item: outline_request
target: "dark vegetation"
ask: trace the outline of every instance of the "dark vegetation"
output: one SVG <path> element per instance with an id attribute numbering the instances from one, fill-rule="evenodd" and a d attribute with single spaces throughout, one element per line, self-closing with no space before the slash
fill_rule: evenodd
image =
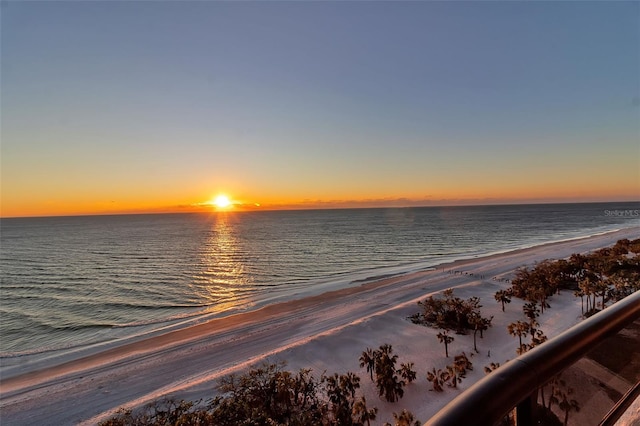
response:
<path id="1" fill-rule="evenodd" d="M 572 291 L 574 295 L 581 298 L 582 315 L 589 316 L 605 308 L 607 303 L 618 301 L 640 289 L 640 239 L 631 241 L 627 239 L 618 241 L 613 247 L 604 248 L 585 255 L 575 254 L 566 259 L 554 261 L 546 260 L 537 264 L 531 269 L 525 267 L 518 269 L 509 289 L 497 291 L 494 297 L 504 308 L 506 303 L 510 303 L 512 297 L 520 298 L 528 302 L 523 305 L 524 321 L 517 321 L 508 325 L 508 332 L 520 340 L 516 353 L 521 354 L 547 340 L 536 319 L 549 307 L 552 296 L 563 291 Z M 530 335 L 530 342 L 522 341 Z"/>
<path id="2" fill-rule="evenodd" d="M 378 408 L 370 408 L 364 397 L 355 397 L 361 379 L 353 373 L 313 376 L 310 369 L 302 369 L 296 373 L 285 370 L 283 364 L 264 364 L 240 376 L 232 375 L 221 380 L 218 387 L 219 395 L 206 404 L 172 400 L 155 403 L 135 412 L 123 410 L 115 417 L 100 424 L 106 426 L 179 425 L 260 426 L 290 425 L 295 426 L 368 426 L 377 416 Z M 539 262 L 532 268 L 519 268 L 510 288 L 495 293 L 495 300 L 502 305 L 502 311 L 513 297 L 524 299 L 523 319 L 508 325 L 508 332 L 519 340 L 517 354 L 522 353 L 544 342 L 547 338 L 539 328 L 538 318 L 550 305 L 550 298 L 561 291 L 571 291 L 582 299 L 583 315 L 587 316 L 640 289 L 640 239 L 632 241 L 620 239 L 615 246 L 584 255 L 574 254 L 569 259 Z M 422 310 L 409 318 L 415 323 L 440 329 L 438 338 L 445 346 L 445 354 L 448 358 L 448 344 L 454 340 L 449 331 L 459 334 L 473 333 L 476 353 L 476 336 L 491 327 L 492 318 L 482 317 L 479 298 L 459 299 L 450 289 L 443 292 L 442 297 L 430 297 L 418 303 Z M 402 363 L 397 368 L 398 356 L 387 343 L 375 350 L 366 348 L 359 360 L 378 390 L 380 398 L 394 403 L 403 397 L 406 385 L 417 379 L 413 363 Z M 546 418 L 546 424 L 567 424 L 570 413 L 580 411 L 580 404 L 572 398 L 573 390 L 558 377 L 540 389 L 542 404 L 538 406 L 540 418 Z M 473 365 L 465 352 L 454 357 L 452 363 L 441 369 L 431 368 L 426 377 L 435 392 L 443 392 L 445 387 L 456 388 Z M 409 410 L 393 414 L 395 426 L 412 426 L 421 424 Z M 563 412 L 564 421 L 559 420 L 550 410 L 554 404 Z M 483 369 L 487 375 L 500 367 L 500 363 L 492 363 Z"/>
<path id="3" fill-rule="evenodd" d="M 232 375 L 222 379 L 219 386 L 222 396 L 217 397 L 205 407 L 196 407 L 193 403 L 168 401 L 163 404 L 154 404 L 141 413 L 135 415 L 129 411 L 121 412 L 117 417 L 102 423 L 103 426 L 146 425 L 201 425 L 234 426 L 310 425 L 361 426 L 367 425 L 376 417 L 377 409 L 370 409 L 363 398 L 356 399 L 355 394 L 360 385 L 360 379 L 354 373 L 323 375 L 317 379 L 311 374 L 311 370 L 303 369 L 296 373 L 284 370 L 282 364 L 265 364 L 240 376 Z"/>
<path id="4" fill-rule="evenodd" d="M 519 345 L 516 351 L 518 355 L 519 355 L 543 343 L 547 340 L 547 336 L 538 328 L 539 324 L 537 320 L 541 312 L 535 303 L 531 302 L 523 305 L 523 312 L 527 320 L 523 321 L 519 320 L 508 325 L 507 328 L 509 334 L 519 339 Z M 530 343 L 523 343 L 523 339 L 530 335 Z"/>
<path id="5" fill-rule="evenodd" d="M 410 317 L 411 321 L 417 324 L 425 325 L 446 330 L 452 330 L 458 334 L 465 334 L 469 331 L 479 330 L 488 328 L 491 322 L 491 318 L 482 318 L 480 309 L 482 306 L 478 297 L 473 297 L 466 300 L 454 296 L 453 289 L 448 289 L 443 292 L 442 297 L 429 296 L 425 301 L 418 302 L 418 305 L 422 308 L 421 312 L 415 314 Z"/>
<path id="6" fill-rule="evenodd" d="M 457 388 L 457 386 L 466 376 L 467 371 L 473 370 L 473 365 L 465 353 L 463 353 L 454 357 L 454 362 L 448 365 L 443 369 L 433 369 L 427 373 L 427 380 L 432 383 L 432 390 L 438 392 L 443 392 L 445 384 L 452 388 Z"/>
<path id="7" fill-rule="evenodd" d="M 413 369 L 413 363 L 401 364 L 401 369 L 396 369 L 398 355 L 393 354 L 392 346 L 388 344 L 383 344 L 378 350 L 374 350 L 367 348 L 362 354 L 360 358 L 360 367 L 366 367 L 366 368 L 379 391 L 379 396 L 384 398 L 389 402 L 395 402 L 401 398 L 405 394 L 403 389 L 406 384 L 405 380 L 410 383 L 416 379 L 416 373 Z"/>
<path id="8" fill-rule="evenodd" d="M 231 375 L 221 380 L 217 389 L 222 393 L 205 406 L 183 401 L 178 402 L 171 400 L 153 403 L 140 412 L 122 411 L 115 417 L 101 423 L 101 426 L 142 426 L 146 425 L 165 426 L 209 426 L 276 426 L 281 425 L 302 426 L 368 426 L 377 416 L 377 408 L 369 408 L 365 397 L 356 398 L 356 391 L 360 386 L 360 378 L 353 373 L 327 375 L 323 373 L 317 380 L 307 368 L 295 373 L 285 370 L 283 364 L 265 364 L 239 376 Z M 396 357 L 390 345 L 382 345 L 378 351 L 367 350 L 362 354 L 372 354 L 381 396 L 392 402 L 402 397 L 404 381 L 398 379 L 398 374 L 409 382 L 415 380 L 417 374 L 411 369 L 412 363 L 402 364 L 400 369 L 395 370 Z M 410 411 L 404 410 L 393 415 L 396 426 L 421 424 Z"/>
<path id="9" fill-rule="evenodd" d="M 414 323 L 441 329 L 444 330 L 437 335 L 440 342 L 444 344 L 446 357 L 448 357 L 448 345 L 455 340 L 454 337 L 449 335 L 448 331 L 452 330 L 459 334 L 466 334 L 470 331 L 473 331 L 474 341 L 474 350 L 478 353 L 477 344 L 477 333 L 482 338 L 484 333 L 491 325 L 493 317 L 483 317 L 480 309 L 482 306 L 478 297 L 472 297 L 466 300 L 454 296 L 453 289 L 448 289 L 443 292 L 442 297 L 429 296 L 425 301 L 417 302 L 422 309 L 422 311 L 410 316 L 410 320 Z"/>
<path id="10" fill-rule="evenodd" d="M 640 239 L 634 240 L 623 239 L 618 241 L 613 247 L 604 248 L 585 255 L 574 254 L 568 258 L 555 261 L 547 260 L 539 263 L 532 268 L 521 268 L 517 270 L 510 289 L 505 291 L 508 297 L 517 297 L 539 306 L 541 314 L 550 307 L 549 300 L 553 295 L 563 290 L 573 291 L 576 296 L 582 299 L 583 315 L 589 316 L 606 307 L 607 302 L 620 300 L 640 289 Z M 495 297 L 502 302 L 504 294 L 498 295 L 499 291 Z"/>

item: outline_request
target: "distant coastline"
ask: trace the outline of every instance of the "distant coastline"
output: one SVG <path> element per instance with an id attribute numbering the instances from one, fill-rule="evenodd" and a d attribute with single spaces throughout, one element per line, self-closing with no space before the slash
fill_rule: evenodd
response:
<path id="1" fill-rule="evenodd" d="M 592 205 L 634 205 L 639 208 L 627 209 L 638 212 L 629 217 L 639 217 L 640 200 L 586 200 L 570 201 L 550 199 L 532 200 L 494 200 L 493 202 L 485 200 L 461 200 L 457 201 L 447 200 L 434 201 L 416 200 L 407 203 L 405 198 L 395 200 L 385 200 L 388 204 L 384 204 L 384 200 L 364 201 L 336 201 L 309 203 L 262 205 L 258 208 L 249 206 L 245 208 L 240 205 L 229 210 L 217 211 L 210 206 L 193 209 L 189 206 L 166 207 L 155 209 L 111 211 L 59 214 L 34 214 L 15 216 L 0 216 L 0 221 L 8 219 L 48 218 L 108 216 L 155 215 L 204 214 L 227 214 L 290 211 L 290 212 L 303 211 L 390 209 L 453 208 L 480 207 L 541 206 Z"/>

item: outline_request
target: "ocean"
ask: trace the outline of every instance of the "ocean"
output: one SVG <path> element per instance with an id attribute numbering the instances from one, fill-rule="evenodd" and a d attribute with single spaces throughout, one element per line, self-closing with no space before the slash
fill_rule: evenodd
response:
<path id="1" fill-rule="evenodd" d="M 54 351 L 63 351 L 154 332 L 166 328 L 258 308 L 268 304 L 355 285 L 378 277 L 427 269 L 443 263 L 596 234 L 640 225 L 640 202 L 626 203 L 561 204 L 243 212 L 29 218 L 12 218 L 0 220 L 0 359 Z"/>

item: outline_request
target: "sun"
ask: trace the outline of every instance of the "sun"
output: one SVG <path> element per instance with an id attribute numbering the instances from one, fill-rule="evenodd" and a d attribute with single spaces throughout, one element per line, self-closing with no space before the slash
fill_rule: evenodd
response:
<path id="1" fill-rule="evenodd" d="M 231 202 L 229 198 L 225 195 L 221 194 L 216 197 L 212 202 L 213 205 L 219 208 L 225 208 L 230 206 Z"/>

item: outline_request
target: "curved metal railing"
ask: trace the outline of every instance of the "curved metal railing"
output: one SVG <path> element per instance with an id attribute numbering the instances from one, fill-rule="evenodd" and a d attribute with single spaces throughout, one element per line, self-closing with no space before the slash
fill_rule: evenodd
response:
<path id="1" fill-rule="evenodd" d="M 475 384 L 448 404 L 425 424 L 429 426 L 484 425 L 492 425 L 501 420 L 515 407 L 517 411 L 518 425 L 531 423 L 532 394 L 537 393 L 537 389 L 549 382 L 553 377 L 573 364 L 598 344 L 640 318 L 640 290 L 578 324 L 554 338 L 502 366 Z"/>

